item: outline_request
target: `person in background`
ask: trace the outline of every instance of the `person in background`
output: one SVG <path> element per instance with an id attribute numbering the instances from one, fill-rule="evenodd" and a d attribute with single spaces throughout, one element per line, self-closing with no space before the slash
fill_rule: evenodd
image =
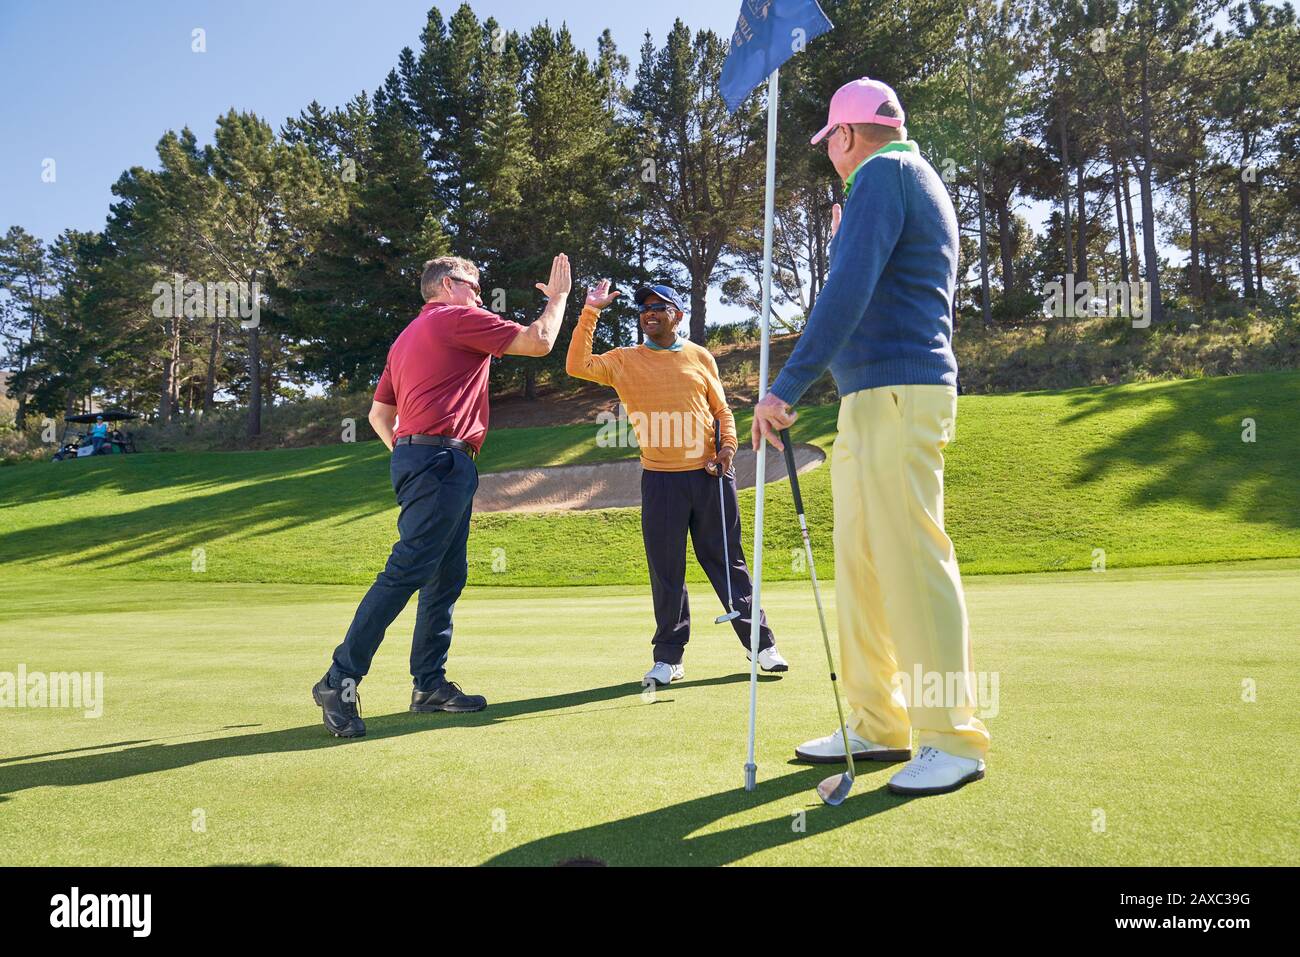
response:
<path id="1" fill-rule="evenodd" d="M 98 415 L 91 429 L 92 455 L 100 454 L 102 448 L 108 439 L 108 428 L 102 415 Z"/>

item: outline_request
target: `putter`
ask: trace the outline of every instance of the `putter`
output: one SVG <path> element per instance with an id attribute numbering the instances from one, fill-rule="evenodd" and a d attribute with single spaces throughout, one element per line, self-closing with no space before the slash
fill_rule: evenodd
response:
<path id="1" fill-rule="evenodd" d="M 731 584 L 731 570 L 726 528 L 726 516 L 724 490 L 724 472 L 720 468 L 718 478 L 720 509 L 722 524 L 722 539 L 727 581 L 727 606 L 728 612 L 715 618 L 715 624 L 721 624 L 739 618 L 740 612 L 734 609 Z M 719 421 L 715 419 L 715 457 L 720 450 L 721 434 Z"/>
<path id="2" fill-rule="evenodd" d="M 792 443 L 787 429 L 782 429 L 780 433 L 786 465 L 808 564 L 830 675 L 845 752 L 847 767 L 845 772 L 827 777 L 817 787 L 817 795 L 828 806 L 838 806 L 843 803 L 852 787 L 855 776 L 855 766 L 847 736 L 847 731 L 838 689 L 837 679 L 820 592 L 798 479 Z"/>

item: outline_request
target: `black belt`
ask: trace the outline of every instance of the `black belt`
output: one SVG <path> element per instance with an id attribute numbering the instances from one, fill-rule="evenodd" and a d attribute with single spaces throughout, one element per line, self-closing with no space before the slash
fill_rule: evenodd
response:
<path id="1" fill-rule="evenodd" d="M 394 446 L 403 445 L 419 445 L 445 447 L 457 449 L 469 455 L 472 459 L 476 458 L 476 452 L 470 444 L 462 440 L 449 436 L 437 435 L 414 434 L 395 439 Z"/>

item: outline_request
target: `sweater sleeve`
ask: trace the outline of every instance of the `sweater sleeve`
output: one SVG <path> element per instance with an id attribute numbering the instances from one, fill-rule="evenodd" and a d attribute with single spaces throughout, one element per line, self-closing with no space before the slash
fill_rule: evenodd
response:
<path id="1" fill-rule="evenodd" d="M 566 372 L 571 376 L 605 385 L 613 386 L 621 364 L 617 349 L 598 357 L 591 354 L 595 324 L 599 317 L 599 310 L 591 306 L 584 306 L 572 335 L 566 359 Z"/>
<path id="2" fill-rule="evenodd" d="M 866 163 L 857 174 L 837 237 L 836 252 L 826 281 L 793 352 L 769 390 L 779 398 L 794 405 L 823 372 L 860 323 L 882 273 L 902 233 L 906 212 L 901 163 L 883 158 Z"/>

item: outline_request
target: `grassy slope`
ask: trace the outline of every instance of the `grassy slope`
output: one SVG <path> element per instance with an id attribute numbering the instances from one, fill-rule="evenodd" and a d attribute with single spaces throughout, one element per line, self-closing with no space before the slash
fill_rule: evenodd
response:
<path id="1" fill-rule="evenodd" d="M 962 397 L 955 442 L 948 452 L 947 523 L 967 574 L 1087 568 L 1100 548 L 1110 568 L 1300 555 L 1300 374 L 1282 373 L 1040 393 Z M 381 563 L 393 538 L 395 516 L 382 447 L 366 444 L 265 452 L 147 455 L 56 465 L 38 463 L 0 469 L 0 563 L 70 571 L 108 571 L 120 577 L 194 579 L 194 549 L 204 549 L 206 581 L 366 583 Z M 616 509 L 555 515 L 482 515 L 475 519 L 470 558 L 472 583 L 512 586 L 644 582 L 638 509 Z M 598 447 L 593 424 L 499 431 L 492 433 L 480 465 L 484 470 L 611 459 L 635 450 Z M 768 580 L 802 577 L 790 560 L 799 547 L 788 485 L 771 485 L 767 530 Z M 822 467 L 803 479 L 821 574 L 832 578 L 830 470 Z M 795 435 L 829 448 L 835 429 L 834 405 L 806 409 Z M 1241 442 L 1242 418 L 1257 421 L 1258 441 Z M 753 491 L 741 495 L 749 528 Z M 505 571 L 492 572 L 493 557 L 505 559 Z"/>
<path id="2" fill-rule="evenodd" d="M 471 589 L 458 609 L 452 676 L 493 701 L 488 712 L 464 716 L 407 714 L 406 640 L 413 608 L 396 625 L 362 691 L 371 736 L 348 744 L 325 735 L 307 693 L 354 609 L 355 589 L 330 586 L 91 582 L 76 593 L 53 577 L 0 578 L 0 669 L 104 671 L 105 713 L 94 721 L 58 709 L 6 711 L 0 771 L 0 841 L 7 864 L 319 863 L 354 864 L 552 863 L 585 854 L 618 864 L 1282 864 L 1295 862 L 1297 766 L 1277 759 L 1277 745 L 1300 728 L 1289 691 L 1300 678 L 1296 642 L 1279 640 L 1278 623 L 1300 619 L 1300 561 L 1249 565 L 981 578 L 968 584 L 978 668 L 998 674 L 997 715 L 985 716 L 994 739 L 987 779 L 950 797 L 905 802 L 884 791 L 888 767 L 864 767 L 850 800 L 838 810 L 819 807 L 811 788 L 828 771 L 788 764 L 795 742 L 828 731 L 835 720 L 807 585 L 777 584 L 766 591 L 768 611 L 795 670 L 760 687 L 759 789 L 742 791 L 748 671 L 735 638 L 706 624 L 690 643 L 686 681 L 645 702 L 635 681 L 647 665 L 651 615 L 642 589 Z M 1257 701 L 1241 700 L 1246 677 L 1257 682 Z M 206 832 L 192 830 L 195 808 L 203 811 Z M 792 828 L 798 811 L 806 811 L 806 831 Z M 1105 813 L 1105 832 L 1093 831 L 1098 808 Z"/>

